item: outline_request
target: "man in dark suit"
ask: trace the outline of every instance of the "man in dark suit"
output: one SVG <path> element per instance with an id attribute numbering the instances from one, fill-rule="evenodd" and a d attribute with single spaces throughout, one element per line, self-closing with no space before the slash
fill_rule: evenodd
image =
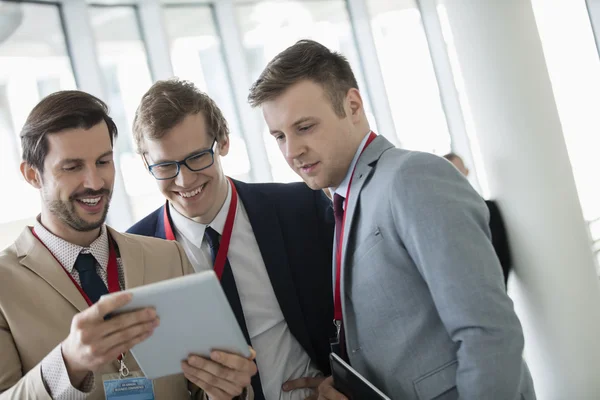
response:
<path id="1" fill-rule="evenodd" d="M 494 249 L 499 259 L 503 272 L 505 284 L 506 286 L 508 280 L 509 274 L 512 268 L 512 259 L 504 221 L 499 208 L 495 201 L 491 200 L 486 200 L 485 202 L 488 208 L 490 215 L 489 225 L 491 230 L 492 242 Z M 462 158 L 454 153 L 450 153 L 443 156 L 449 161 L 467 178 L 469 174 L 469 169 L 466 167 Z"/>
<path id="2" fill-rule="evenodd" d="M 227 178 L 222 171 L 221 157 L 227 155 L 229 148 L 228 127 L 223 115 L 212 99 L 188 82 L 175 80 L 157 82 L 143 97 L 134 121 L 134 137 L 138 151 L 166 199 L 166 204 L 134 225 L 128 232 L 178 241 L 184 248 L 193 266 L 197 271 L 214 267 L 221 280 L 222 285 L 246 338 L 257 352 L 258 375 L 253 378 L 252 387 L 256 399 L 304 399 L 314 395 L 313 391 L 328 373 L 329 338 L 334 335 L 331 266 L 334 221 L 330 202 L 322 192 L 309 189 L 304 183 L 280 184 L 248 184 Z M 204 374 L 187 377 L 215 398 L 228 398 L 228 369 L 207 359 Z"/>

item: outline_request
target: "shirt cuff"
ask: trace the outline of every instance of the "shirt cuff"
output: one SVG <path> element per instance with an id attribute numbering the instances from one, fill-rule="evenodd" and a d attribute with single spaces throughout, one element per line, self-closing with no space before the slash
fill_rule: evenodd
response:
<path id="1" fill-rule="evenodd" d="M 95 380 L 94 375 L 91 371 L 83 381 L 80 388 L 73 387 L 68 374 L 62 353 L 62 345 L 59 345 L 54 349 L 42 360 L 41 364 L 42 380 L 52 399 L 57 400 L 85 400 L 95 387 Z"/>

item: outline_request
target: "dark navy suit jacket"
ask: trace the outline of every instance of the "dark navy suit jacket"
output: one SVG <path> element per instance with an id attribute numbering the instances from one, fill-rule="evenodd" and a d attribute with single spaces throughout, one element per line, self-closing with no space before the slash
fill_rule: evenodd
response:
<path id="1" fill-rule="evenodd" d="M 331 203 L 321 191 L 313 191 L 303 183 L 278 184 L 274 183 L 249 184 L 233 180 L 239 196 L 245 208 L 275 293 L 284 316 L 291 332 L 322 372 L 329 376 L 330 370 L 328 357 L 330 352 L 329 339 L 336 331 L 333 324 L 332 253 L 334 225 Z M 164 205 L 128 229 L 129 233 L 165 238 Z"/>

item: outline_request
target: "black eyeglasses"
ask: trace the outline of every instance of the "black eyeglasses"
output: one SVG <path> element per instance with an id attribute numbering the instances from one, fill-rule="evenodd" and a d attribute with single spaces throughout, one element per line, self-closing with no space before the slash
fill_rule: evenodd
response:
<path id="1" fill-rule="evenodd" d="M 182 165 L 184 165 L 191 171 L 197 172 L 206 169 L 213 165 L 214 161 L 214 150 L 213 148 L 217 140 L 215 139 L 209 149 L 203 150 L 187 157 L 181 161 L 171 161 L 163 162 L 151 165 L 148 165 L 148 169 L 153 176 L 158 180 L 165 180 L 172 179 L 178 176 Z"/>

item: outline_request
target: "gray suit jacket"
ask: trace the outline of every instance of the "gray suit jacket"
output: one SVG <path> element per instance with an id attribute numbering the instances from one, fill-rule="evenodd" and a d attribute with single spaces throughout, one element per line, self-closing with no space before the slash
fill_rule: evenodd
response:
<path id="1" fill-rule="evenodd" d="M 358 161 L 348 204 L 342 256 L 342 304 L 348 352 L 352 366 L 393 399 L 409 400 L 490 399 L 494 400 L 535 399 L 533 383 L 522 357 L 523 345 L 522 329 L 510 299 L 506 294 L 501 269 L 490 240 L 488 211 L 483 200 L 451 164 L 435 155 L 398 149 L 380 135 L 364 152 Z"/>

